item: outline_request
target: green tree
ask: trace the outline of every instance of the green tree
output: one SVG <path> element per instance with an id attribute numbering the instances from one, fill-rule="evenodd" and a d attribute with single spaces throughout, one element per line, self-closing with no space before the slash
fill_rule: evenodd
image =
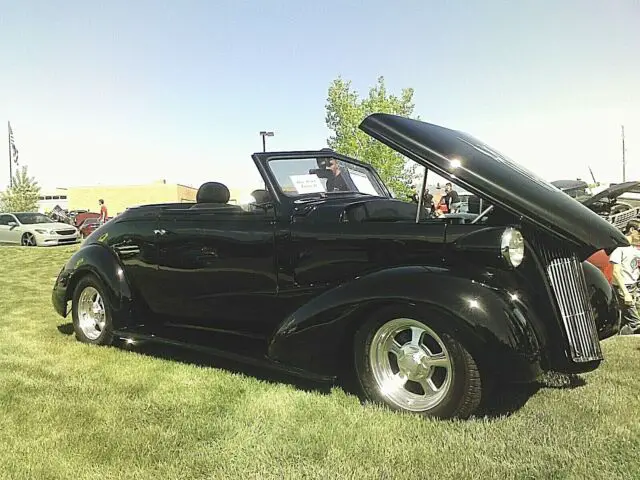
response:
<path id="1" fill-rule="evenodd" d="M 411 118 L 414 109 L 413 98 L 414 90 L 410 88 L 403 88 L 399 97 L 387 92 L 383 77 L 379 77 L 375 86 L 370 88 L 368 97 L 360 99 L 358 93 L 352 90 L 350 81 L 345 81 L 339 77 L 330 84 L 326 106 L 326 125 L 332 132 L 327 141 L 329 147 L 342 154 L 357 158 L 372 165 L 379 173 L 384 182 L 391 188 L 397 197 L 404 199 L 413 189 L 413 183 L 416 176 L 416 164 L 361 131 L 358 126 L 365 117 L 373 113 L 390 113 Z"/>
<path id="2" fill-rule="evenodd" d="M 13 186 L 7 188 L 0 197 L 0 211 L 11 212 L 26 212 L 37 211 L 40 191 L 40 187 L 33 177 L 29 177 L 26 166 L 22 166 L 13 177 Z"/>

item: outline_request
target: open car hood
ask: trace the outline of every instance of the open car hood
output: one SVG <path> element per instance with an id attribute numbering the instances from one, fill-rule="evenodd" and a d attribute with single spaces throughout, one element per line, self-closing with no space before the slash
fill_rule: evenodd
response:
<path id="1" fill-rule="evenodd" d="M 564 191 L 566 190 L 577 189 L 588 189 L 588 183 L 584 181 L 580 180 L 557 180 L 549 183 Z"/>
<path id="2" fill-rule="evenodd" d="M 363 131 L 395 150 L 458 185 L 552 233 L 573 243 L 582 249 L 593 251 L 629 245 L 621 231 L 589 209 L 546 181 L 538 177 L 487 145 L 467 134 L 424 122 L 388 114 L 377 113 L 366 117 L 359 126 Z"/>
<path id="3" fill-rule="evenodd" d="M 596 202 L 604 198 L 607 198 L 613 200 L 625 193 L 631 190 L 640 185 L 640 181 L 632 181 L 614 185 L 582 201 L 583 205 L 588 206 L 592 205 Z"/>

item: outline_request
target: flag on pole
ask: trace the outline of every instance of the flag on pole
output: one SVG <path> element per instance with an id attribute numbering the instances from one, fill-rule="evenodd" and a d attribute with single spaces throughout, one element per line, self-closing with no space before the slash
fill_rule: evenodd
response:
<path id="1" fill-rule="evenodd" d="M 15 144 L 13 131 L 9 122 L 9 130 L 10 150 L 13 162 L 17 165 L 18 165 L 18 155 L 19 153 L 17 148 Z"/>

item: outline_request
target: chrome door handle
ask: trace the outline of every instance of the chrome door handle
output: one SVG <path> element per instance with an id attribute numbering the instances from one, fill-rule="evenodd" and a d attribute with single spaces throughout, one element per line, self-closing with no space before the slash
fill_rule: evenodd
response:
<path id="1" fill-rule="evenodd" d="M 155 231 L 154 229 L 154 234 L 157 235 L 165 235 L 167 233 L 166 230 L 162 229 L 156 229 Z"/>

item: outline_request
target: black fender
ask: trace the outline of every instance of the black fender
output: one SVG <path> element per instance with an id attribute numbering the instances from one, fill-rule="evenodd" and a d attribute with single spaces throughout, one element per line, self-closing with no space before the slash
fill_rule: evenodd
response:
<path id="1" fill-rule="evenodd" d="M 511 380 L 532 381 L 540 371 L 541 346 L 545 332 L 533 324 L 541 325 L 526 297 L 470 279 L 467 272 L 457 272 L 451 269 L 420 266 L 403 266 L 377 271 L 326 291 L 300 308 L 281 323 L 269 340 L 268 355 L 273 360 L 321 374 L 335 374 L 345 361 L 344 352 L 351 352 L 353 333 L 372 311 L 389 304 L 415 305 L 437 309 L 453 335 L 461 339 L 479 362 L 489 365 L 499 375 Z"/>
<path id="2" fill-rule="evenodd" d="M 618 300 L 613 287 L 599 268 L 587 261 L 582 263 L 592 308 L 593 308 L 599 339 L 603 340 L 612 336 L 619 332 L 621 325 L 621 312 L 619 307 Z"/>
<path id="3" fill-rule="evenodd" d="M 57 313 L 64 317 L 68 315 L 68 302 L 72 300 L 73 292 L 77 283 L 84 275 L 91 273 L 100 279 L 104 285 L 106 290 L 105 294 L 113 310 L 112 317 L 115 328 L 119 328 L 128 324 L 131 318 L 133 302 L 132 288 L 126 278 L 124 270 L 115 254 L 105 246 L 101 244 L 91 244 L 82 247 L 70 258 L 59 274 L 54 286 L 52 296 L 52 302 Z"/>

